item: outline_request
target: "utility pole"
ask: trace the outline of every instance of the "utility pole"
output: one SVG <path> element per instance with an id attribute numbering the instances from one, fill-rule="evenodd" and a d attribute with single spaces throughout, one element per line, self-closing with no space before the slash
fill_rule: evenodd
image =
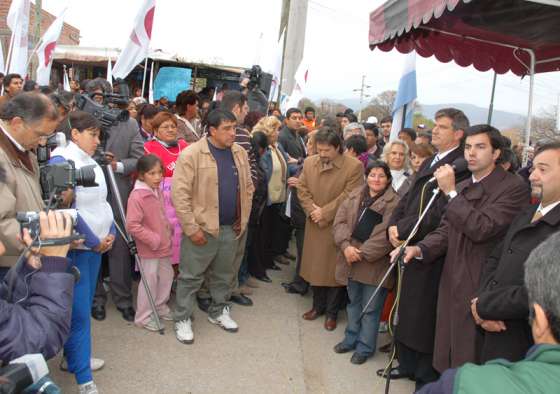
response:
<path id="1" fill-rule="evenodd" d="M 365 82 L 366 75 L 362 75 L 362 77 L 361 88 L 352 90 L 355 92 L 360 92 L 360 107 L 358 115 L 358 121 L 361 122 L 361 116 L 363 104 L 363 99 L 371 96 L 368 94 L 366 94 L 366 90 L 372 87 L 370 85 L 366 85 Z"/>
<path id="2" fill-rule="evenodd" d="M 488 114 L 487 124 L 491 124 L 492 117 L 493 113 L 493 109 L 495 93 L 496 83 L 497 78 L 497 74 L 498 73 L 494 72 L 492 88 L 491 95 L 490 103 L 489 107 Z"/>

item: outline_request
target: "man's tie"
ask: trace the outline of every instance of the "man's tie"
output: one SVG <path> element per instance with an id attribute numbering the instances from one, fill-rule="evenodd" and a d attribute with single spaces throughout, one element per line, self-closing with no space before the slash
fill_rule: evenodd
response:
<path id="1" fill-rule="evenodd" d="M 539 220 L 543 217 L 543 215 L 540 209 L 536 211 L 531 221 L 531 223 L 534 223 Z"/>

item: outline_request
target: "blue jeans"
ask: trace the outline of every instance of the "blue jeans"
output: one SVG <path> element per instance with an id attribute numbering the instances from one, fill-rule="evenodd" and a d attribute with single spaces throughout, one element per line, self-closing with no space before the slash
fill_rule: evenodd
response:
<path id="1" fill-rule="evenodd" d="M 73 264 L 80 270 L 80 280 L 74 285 L 74 290 L 70 336 L 64 347 L 64 354 L 67 359 L 69 371 L 75 374 L 77 384 L 83 384 L 93 380 L 92 373 L 90 366 L 91 350 L 91 322 L 90 317 L 93 299 L 96 290 L 97 280 L 101 262 L 101 254 L 92 251 L 80 250 L 72 250 L 68 256 Z"/>
<path id="2" fill-rule="evenodd" d="M 388 291 L 386 288 L 381 288 L 374 300 L 370 304 L 364 316 L 360 322 L 360 317 L 363 309 L 378 286 L 368 285 L 349 279 L 347 289 L 350 300 L 347 306 L 348 323 L 345 332 L 345 337 L 343 341 L 344 346 L 355 350 L 356 353 L 369 357 L 375 353 L 380 318 Z"/>

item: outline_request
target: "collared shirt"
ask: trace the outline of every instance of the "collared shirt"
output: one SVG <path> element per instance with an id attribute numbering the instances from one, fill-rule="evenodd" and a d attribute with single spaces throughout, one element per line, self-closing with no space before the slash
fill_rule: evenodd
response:
<path id="1" fill-rule="evenodd" d="M 0 128 L 2 131 L 9 139 L 14 145 L 16 148 L 22 152 L 26 152 L 26 151 L 21 144 L 18 143 L 13 137 L 6 129 L 4 124 L 3 121 L 0 121 Z"/>
<path id="2" fill-rule="evenodd" d="M 478 183 L 482 181 L 484 179 L 489 175 L 492 173 L 490 173 L 486 175 L 480 179 L 477 180 L 474 175 L 472 175 L 472 179 L 473 183 Z"/>
<path id="3" fill-rule="evenodd" d="M 559 204 L 560 204 L 560 201 L 556 201 L 556 202 L 550 204 L 545 207 L 542 206 L 542 202 L 539 206 L 536 212 L 538 212 L 540 211 L 543 216 L 544 216 L 553 209 Z"/>

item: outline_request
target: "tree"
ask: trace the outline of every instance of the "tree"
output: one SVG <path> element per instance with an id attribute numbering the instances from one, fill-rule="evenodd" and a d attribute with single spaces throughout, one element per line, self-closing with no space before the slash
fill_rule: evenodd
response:
<path id="1" fill-rule="evenodd" d="M 554 107 L 550 107 L 542 110 L 538 115 L 532 117 L 531 128 L 531 141 L 534 143 L 544 139 L 560 139 L 560 130 L 556 129 L 556 115 Z M 516 127 L 517 129 L 522 130 L 523 141 L 524 143 L 526 126 L 523 124 Z"/>
<path id="2" fill-rule="evenodd" d="M 388 90 L 379 94 L 374 98 L 372 100 L 369 105 L 365 107 L 362 111 L 362 119 L 366 119 L 370 116 L 375 116 L 379 120 L 387 116 L 391 115 L 397 92 L 393 90 Z"/>
<path id="3" fill-rule="evenodd" d="M 431 130 L 435 125 L 435 124 L 431 119 L 427 118 L 421 113 L 415 113 L 413 117 L 413 129 L 417 129 L 418 125 L 422 124 L 424 125 L 426 130 Z"/>

